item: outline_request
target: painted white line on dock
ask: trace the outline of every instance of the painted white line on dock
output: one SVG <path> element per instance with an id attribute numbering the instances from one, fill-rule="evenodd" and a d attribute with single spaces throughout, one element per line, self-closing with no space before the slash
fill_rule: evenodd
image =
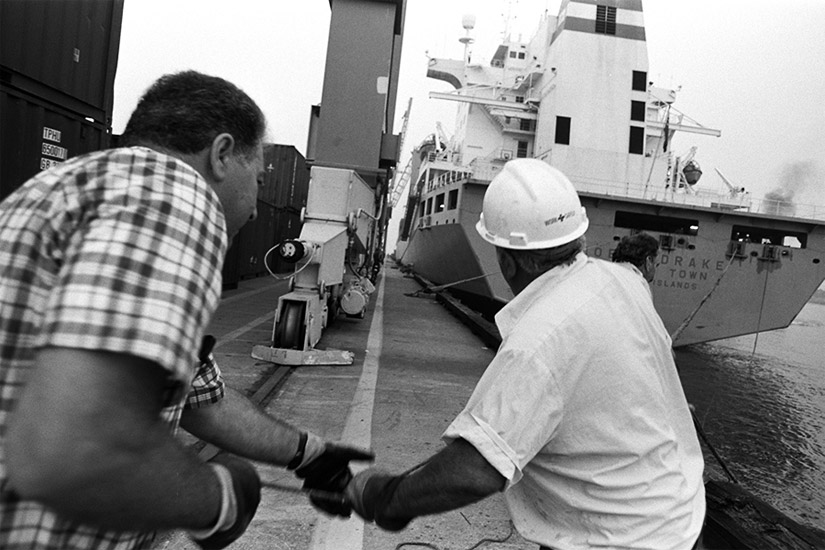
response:
<path id="1" fill-rule="evenodd" d="M 382 270 L 377 299 L 370 328 L 362 373 L 354 397 L 341 438 L 343 442 L 365 448 L 371 448 L 372 422 L 376 385 L 382 347 L 383 327 L 384 274 Z M 327 516 L 320 516 L 315 526 L 309 548 L 313 550 L 363 550 L 364 522 L 354 514 L 350 519 L 331 518 Z M 354 472 L 365 469 L 367 465 L 360 463 L 353 463 L 351 467 Z"/>

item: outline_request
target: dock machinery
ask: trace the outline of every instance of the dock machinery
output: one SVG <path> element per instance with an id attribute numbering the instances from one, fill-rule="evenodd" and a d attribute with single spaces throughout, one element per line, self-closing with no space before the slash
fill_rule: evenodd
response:
<path id="1" fill-rule="evenodd" d="M 399 155 L 399 135 L 392 133 L 398 81 L 406 0 L 330 0 L 331 19 L 321 106 L 312 107 L 307 155 L 311 168 L 307 204 L 302 213 L 303 226 L 298 239 L 279 243 L 278 252 L 283 259 L 295 263 L 290 292 L 279 298 L 270 345 L 254 346 L 252 354 L 254 358 L 286 365 L 352 364 L 353 354 L 349 351 L 315 349 L 323 330 L 339 312 L 349 316 L 363 318 L 384 257 L 389 212 L 388 190 Z"/>

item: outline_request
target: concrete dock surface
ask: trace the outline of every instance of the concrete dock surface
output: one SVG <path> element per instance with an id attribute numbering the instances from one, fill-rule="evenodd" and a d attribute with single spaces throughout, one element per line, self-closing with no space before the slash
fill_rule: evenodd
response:
<path id="1" fill-rule="evenodd" d="M 237 289 L 225 291 L 208 333 L 218 337 L 214 353 L 228 385 L 245 392 L 275 416 L 328 439 L 370 449 L 377 455 L 375 465 L 397 474 L 418 465 L 444 446 L 439 437 L 463 406 L 493 355 L 497 339 L 486 332 L 490 325 L 483 322 L 477 336 L 422 287 L 417 280 L 403 274 L 393 263 L 386 263 L 364 319 L 340 317 L 325 331 L 317 348 L 348 350 L 356 356 L 352 365 L 284 367 L 252 358 L 252 346 L 270 343 L 278 297 L 288 291 L 288 282 L 267 277 L 241 281 Z M 538 546 L 523 539 L 513 530 L 501 495 L 495 495 L 475 505 L 440 515 L 417 518 L 402 532 L 388 533 L 353 516 L 349 519 L 330 518 L 312 507 L 305 495 L 299 492 L 301 481 L 283 468 L 256 463 L 264 485 L 261 504 L 247 532 L 229 548 L 236 550 L 392 550 L 427 548 L 433 550 L 536 550 Z M 719 507 L 709 519 L 701 549 L 723 549 L 735 547 L 824 548 L 825 534 L 794 523 L 784 516 L 775 522 L 763 521 L 756 526 L 741 522 Z M 163 533 L 156 542 L 154 550 L 198 550 L 184 532 Z M 205 459 L 216 451 L 183 432 L 180 439 Z M 757 516 L 763 520 L 780 516 L 779 511 L 765 516 L 765 505 L 759 503 Z M 706 450 L 706 466 L 714 461 Z M 462 316 L 462 306 L 450 306 Z M 367 466 L 355 463 L 353 471 Z M 732 503 L 737 510 L 745 504 Z M 751 546 L 740 541 L 756 541 Z"/>
<path id="2" fill-rule="evenodd" d="M 325 438 L 372 449 L 376 456 L 375 465 L 398 474 L 419 464 L 443 447 L 440 436 L 463 406 L 494 353 L 430 295 L 407 296 L 422 288 L 416 281 L 403 275 L 392 263 L 386 263 L 364 319 L 340 317 L 325 331 L 317 348 L 350 350 L 356 355 L 352 366 L 304 366 L 291 368 L 265 406 L 270 413 Z M 535 550 L 538 546 L 521 538 L 512 528 L 502 497 L 498 495 L 457 511 L 415 519 L 403 532 L 388 533 L 354 516 L 347 520 L 330 518 L 312 507 L 306 496 L 267 486 L 263 491 L 261 504 L 247 532 L 229 548 L 237 550 L 380 550 L 427 548 L 441 550 L 499 549 L 504 550 Z M 209 332 L 218 338 L 215 355 L 228 384 L 252 395 L 279 367 L 250 357 L 253 345 L 269 343 L 278 296 L 288 291 L 286 282 L 267 277 L 241 281 L 237 289 L 226 291 Z M 257 463 L 263 483 L 300 489 L 300 481 L 283 468 Z M 161 535 L 155 547 L 163 550 L 198 548 L 182 532 Z M 183 434 L 184 443 L 195 445 L 197 441 Z M 365 466 L 354 463 L 354 471 Z"/>

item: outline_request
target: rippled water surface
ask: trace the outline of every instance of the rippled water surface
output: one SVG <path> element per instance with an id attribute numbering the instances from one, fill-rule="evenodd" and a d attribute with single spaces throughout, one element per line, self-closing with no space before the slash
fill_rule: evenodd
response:
<path id="1" fill-rule="evenodd" d="M 688 399 L 696 408 L 697 415 L 708 438 L 740 483 L 755 494 L 801 522 L 825 529 L 825 305 L 809 303 L 790 327 L 778 331 L 677 349 L 677 360 Z M 725 479 L 725 475 L 712 455 L 706 452 L 707 469 L 712 476 Z"/>

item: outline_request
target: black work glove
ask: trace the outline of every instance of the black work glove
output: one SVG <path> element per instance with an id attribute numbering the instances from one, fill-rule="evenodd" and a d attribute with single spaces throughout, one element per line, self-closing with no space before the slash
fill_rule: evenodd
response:
<path id="1" fill-rule="evenodd" d="M 221 512 L 216 525 L 217 530 L 200 539 L 197 534 L 193 534 L 196 543 L 205 550 L 217 550 L 225 548 L 241 536 L 245 531 L 254 516 L 260 501 L 261 493 L 261 486 L 260 479 L 254 467 L 250 462 L 222 452 L 209 462 L 214 468 L 221 479 L 222 491 Z M 225 468 L 222 474 L 220 468 Z M 228 472 L 228 479 L 224 472 Z"/>
<path id="2" fill-rule="evenodd" d="M 346 496 L 354 511 L 366 521 L 371 522 L 388 531 L 399 531 L 404 529 L 413 518 L 409 517 L 397 516 L 390 517 L 387 513 L 390 509 L 391 503 L 397 489 L 405 476 L 394 476 L 378 469 L 369 469 L 356 474 L 346 490 Z M 396 502 L 394 507 L 399 509 L 400 503 Z"/>
<path id="3" fill-rule="evenodd" d="M 351 506 L 343 493 L 353 476 L 348 466 L 351 460 L 362 460 L 371 461 L 375 458 L 372 452 L 349 446 L 324 441 L 313 434 L 302 434 L 298 454 L 288 468 L 294 469 L 297 477 L 304 480 L 303 488 L 309 490 L 309 498 L 313 505 L 331 515 L 349 517 L 352 510 Z"/>

